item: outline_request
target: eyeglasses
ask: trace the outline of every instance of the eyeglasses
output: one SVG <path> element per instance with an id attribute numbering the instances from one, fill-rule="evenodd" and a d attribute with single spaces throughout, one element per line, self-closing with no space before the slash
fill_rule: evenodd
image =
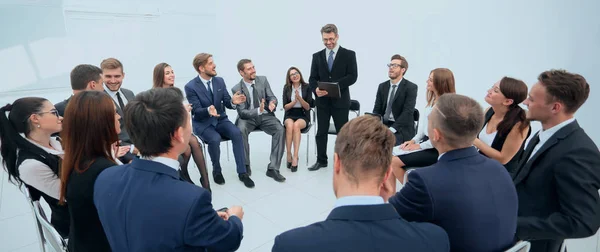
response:
<path id="1" fill-rule="evenodd" d="M 402 68 L 402 65 L 394 63 L 390 63 L 392 64 L 387 64 L 387 67 L 390 68 L 395 68 L 399 67 Z"/>
<path id="2" fill-rule="evenodd" d="M 58 111 L 55 109 L 51 110 L 50 111 L 37 113 L 39 115 L 45 114 L 48 113 L 54 114 L 57 118 L 60 116 Z"/>
<path id="3" fill-rule="evenodd" d="M 290 76 L 291 77 L 298 75 L 300 74 L 297 72 L 293 72 L 295 73 L 291 73 Z"/>

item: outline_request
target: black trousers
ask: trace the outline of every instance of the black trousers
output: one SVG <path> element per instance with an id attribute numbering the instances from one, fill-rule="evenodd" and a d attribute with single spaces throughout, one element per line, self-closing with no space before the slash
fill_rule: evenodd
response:
<path id="1" fill-rule="evenodd" d="M 317 148 L 317 162 L 323 164 L 327 164 L 328 160 L 327 154 L 327 150 L 328 134 L 330 122 L 330 118 L 333 118 L 334 123 L 336 130 L 336 135 L 340 130 L 344 124 L 348 122 L 349 108 L 337 108 L 329 106 L 317 106 L 317 133 L 315 137 Z"/>

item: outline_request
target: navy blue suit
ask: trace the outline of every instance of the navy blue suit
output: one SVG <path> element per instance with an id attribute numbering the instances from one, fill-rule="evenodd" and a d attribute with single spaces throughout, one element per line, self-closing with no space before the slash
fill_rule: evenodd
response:
<path id="1" fill-rule="evenodd" d="M 412 223 L 402 219 L 390 204 L 343 206 L 334 208 L 325 221 L 315 223 L 305 227 L 298 228 L 282 233 L 276 237 L 272 251 L 276 252 L 283 251 L 290 252 L 343 251 L 347 252 L 356 251 L 449 251 L 449 244 L 448 237 L 442 228 L 428 223 Z"/>
<path id="2" fill-rule="evenodd" d="M 502 164 L 495 160 L 490 159 L 478 153 L 475 146 L 446 152 L 437 163 L 431 166 L 414 170 L 408 174 L 408 182 L 397 194 L 390 198 L 389 202 L 393 205 L 402 217 L 410 221 L 430 222 L 440 226 L 446 230 L 450 239 L 451 251 L 467 251 L 471 252 L 486 251 L 502 251 L 514 245 L 514 237 L 516 232 L 518 200 L 515 187 L 509 174 Z"/>
<path id="3" fill-rule="evenodd" d="M 204 83 L 200 80 L 199 75 L 185 85 L 185 91 L 188 102 L 192 105 L 193 129 L 195 134 L 208 144 L 208 150 L 213 166 L 213 172 L 221 172 L 220 159 L 220 144 L 222 137 L 229 138 L 232 142 L 234 155 L 238 174 L 246 173 L 244 148 L 242 136 L 239 128 L 232 123 L 227 117 L 225 108 L 234 109 L 231 97 L 228 92 L 224 80 L 220 77 L 213 77 L 211 80 L 211 87 L 213 94 L 212 100 Z M 208 112 L 208 108 L 213 104 L 220 117 L 211 117 Z"/>
<path id="4" fill-rule="evenodd" d="M 94 187 L 94 203 L 104 230 L 113 251 L 232 251 L 238 248 L 242 239 L 243 227 L 240 219 L 232 215 L 227 222 L 218 216 L 211 203 L 211 194 L 202 188 L 181 180 L 177 171 L 173 168 L 157 162 L 140 159 L 136 159 L 130 164 L 111 167 L 103 171 L 96 180 Z"/>

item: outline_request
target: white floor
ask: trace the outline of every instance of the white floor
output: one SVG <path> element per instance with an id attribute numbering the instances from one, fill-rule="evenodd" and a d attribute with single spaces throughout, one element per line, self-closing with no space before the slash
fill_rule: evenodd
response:
<path id="1" fill-rule="evenodd" d="M 245 213 L 243 221 L 244 225 L 244 238 L 238 251 L 266 252 L 271 251 L 274 237 L 284 231 L 325 219 L 332 208 L 335 198 L 332 188 L 332 159 L 328 168 L 313 172 L 307 171 L 306 158 L 306 136 L 302 140 L 298 173 L 291 173 L 285 166 L 285 155 L 282 164 L 281 172 L 288 179 L 283 183 L 278 183 L 264 175 L 268 162 L 270 138 L 262 133 L 253 133 L 250 137 L 253 174 L 252 179 L 256 182 L 256 187 L 252 189 L 245 188 L 236 176 L 233 155 L 230 148 L 230 161 L 227 161 L 227 149 L 225 143 L 222 144 L 222 152 L 221 161 L 226 184 L 221 186 L 211 182 L 213 193 L 213 204 L 216 209 L 227 206 L 236 205 L 243 206 Z M 21 252 L 32 251 L 39 251 L 39 245 L 36 239 L 32 215 L 24 197 L 14 185 L 7 182 L 6 174 L 2 170 L 0 177 L 0 252 L 17 251 Z M 568 251 L 586 252 L 599 251 L 598 235 L 589 238 L 568 241 Z M 314 146 L 314 137 L 310 138 L 310 165 L 315 161 Z M 191 166 L 190 173 L 196 183 L 199 178 L 199 174 L 196 168 Z M 328 153 L 332 153 L 335 136 L 330 136 Z"/>

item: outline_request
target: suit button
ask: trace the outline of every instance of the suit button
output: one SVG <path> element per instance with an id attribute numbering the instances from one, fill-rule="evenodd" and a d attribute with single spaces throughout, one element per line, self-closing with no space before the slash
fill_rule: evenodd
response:
<path id="1" fill-rule="evenodd" d="M 329 79 L 331 79 L 331 76 L 329 76 Z"/>

